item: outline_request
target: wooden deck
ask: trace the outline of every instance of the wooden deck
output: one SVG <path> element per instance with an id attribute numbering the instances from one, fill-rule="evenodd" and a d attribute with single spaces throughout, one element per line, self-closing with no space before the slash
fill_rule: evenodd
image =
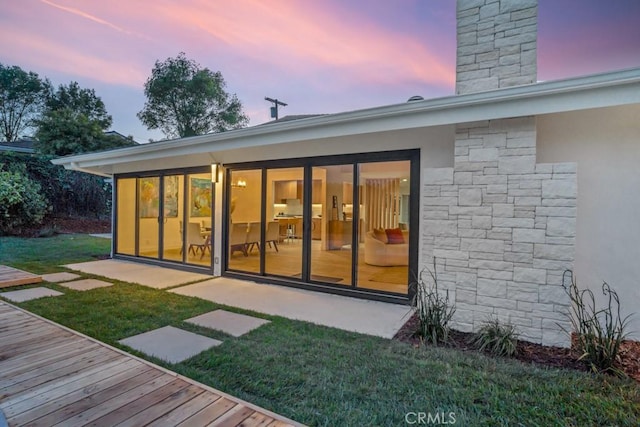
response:
<path id="1" fill-rule="evenodd" d="M 264 426 L 274 427 L 301 425 L 292 421 L 167 370 L 8 304 L 0 301 L 0 405 L 9 426 L 29 425 L 34 426 L 78 426 L 82 425 L 123 426 Z"/>
<path id="2" fill-rule="evenodd" d="M 26 272 L 21 270 L 6 266 L 0 264 L 0 288 L 22 285 L 37 283 L 42 282 L 42 278 L 41 276 Z"/>

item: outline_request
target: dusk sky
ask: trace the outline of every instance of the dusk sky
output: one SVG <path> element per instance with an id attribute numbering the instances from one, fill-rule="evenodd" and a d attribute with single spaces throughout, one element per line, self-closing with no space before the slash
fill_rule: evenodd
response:
<path id="1" fill-rule="evenodd" d="M 82 87 L 93 88 L 103 100 L 114 119 L 112 129 L 143 142 L 164 137 L 161 131 L 148 131 L 135 116 L 144 103 L 143 85 L 156 61 L 176 56 L 181 51 L 204 67 L 223 73 L 229 92 L 237 94 L 252 125 L 269 121 L 269 104 L 263 97 L 277 98 L 289 104 L 280 114 L 332 113 L 404 102 L 414 94 L 429 98 L 452 95 L 454 91 L 456 37 L 454 0 L 228 0 L 114 0 L 104 1 L 72 0 L 0 0 L 0 63 L 17 66 L 50 79 L 56 85 L 77 80 Z M 640 66 L 640 0 L 539 0 L 538 80 L 551 80 Z"/>

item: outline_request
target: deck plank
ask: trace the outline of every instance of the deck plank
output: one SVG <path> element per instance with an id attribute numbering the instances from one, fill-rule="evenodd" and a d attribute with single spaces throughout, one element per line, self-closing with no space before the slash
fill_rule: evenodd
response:
<path id="1" fill-rule="evenodd" d="M 93 419 L 92 414 L 96 419 L 103 414 L 94 408 L 100 408 L 104 411 L 104 403 L 124 394 L 140 386 L 156 379 L 164 375 L 162 372 L 156 369 L 151 368 L 139 374 L 131 376 L 125 380 L 105 389 L 76 401 L 48 414 L 36 423 L 44 427 L 59 424 L 65 425 L 82 424 L 80 421 L 88 422 Z M 114 401 L 109 403 L 113 405 Z"/>
<path id="2" fill-rule="evenodd" d="M 74 409 L 81 411 L 78 407 L 78 403 L 81 402 L 86 405 L 88 400 L 97 394 L 114 387 L 123 385 L 129 379 L 152 371 L 152 368 L 142 364 L 137 366 L 133 366 L 107 378 L 101 380 L 91 385 L 70 392 L 56 399 L 53 399 L 44 404 L 33 407 L 19 414 L 11 420 L 18 425 L 33 423 L 38 424 L 51 425 L 61 421 L 74 415 Z"/>
<path id="3" fill-rule="evenodd" d="M 0 265 L 0 288 L 39 283 L 43 281 L 42 277 L 31 273 L 10 267 L 4 265 Z"/>
<path id="4" fill-rule="evenodd" d="M 152 422 L 148 427 L 162 427 L 172 425 L 177 425 L 185 420 L 195 413 L 201 410 L 212 403 L 221 398 L 221 396 L 211 393 L 202 393 L 184 404 Z"/>
<path id="5" fill-rule="evenodd" d="M 256 427 L 270 425 L 300 425 L 290 420 L 220 392 L 65 328 L 0 301 L 0 406 L 10 426 L 27 425 L 33 426 L 112 425 L 180 425 L 187 426 L 220 425 Z"/>

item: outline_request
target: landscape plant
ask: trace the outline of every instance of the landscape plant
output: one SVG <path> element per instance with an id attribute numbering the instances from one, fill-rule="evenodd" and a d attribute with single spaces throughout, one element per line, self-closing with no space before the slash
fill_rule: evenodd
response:
<path id="1" fill-rule="evenodd" d="M 597 308 L 594 293 L 589 289 L 578 289 L 577 281 L 571 270 L 566 270 L 563 276 L 563 285 L 571 301 L 570 318 L 576 341 L 576 347 L 580 354 L 579 359 L 587 363 L 593 371 L 611 373 L 623 376 L 623 372 L 616 366 L 619 362 L 619 352 L 621 344 L 627 336 L 629 316 L 622 318 L 620 312 L 620 302 L 618 294 L 605 282 L 601 285 L 602 293 L 607 301 L 607 305 L 601 308 Z"/>
<path id="2" fill-rule="evenodd" d="M 510 323 L 501 323 L 497 317 L 490 317 L 483 323 L 472 339 L 473 345 L 481 351 L 486 351 L 496 356 L 511 357 L 516 354 L 517 346 L 517 341 L 518 335 L 515 326 Z"/>
<path id="3" fill-rule="evenodd" d="M 0 234 L 10 234 L 14 233 L 24 226 L 40 224 L 48 209 L 46 200 L 40 192 L 40 185 L 28 178 L 25 173 L 17 171 L 8 171 L 0 170 Z"/>
<path id="4" fill-rule="evenodd" d="M 436 267 L 436 260 L 434 256 L 433 265 L 433 271 L 426 268 L 421 271 L 416 280 L 409 286 L 413 286 L 413 296 L 411 300 L 411 306 L 418 320 L 418 325 L 415 333 L 422 339 L 435 345 L 447 341 L 449 333 L 449 324 L 455 312 L 455 305 L 449 298 L 449 292 L 447 289 L 443 294 L 438 288 L 438 283 Z M 425 281 L 425 272 L 430 273 Z"/>

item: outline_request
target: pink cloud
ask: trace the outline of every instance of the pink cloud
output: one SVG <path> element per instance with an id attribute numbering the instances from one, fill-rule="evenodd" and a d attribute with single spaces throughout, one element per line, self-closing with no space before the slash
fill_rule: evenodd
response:
<path id="1" fill-rule="evenodd" d="M 71 75 L 77 75 L 107 83 L 114 84 L 140 87 L 146 78 L 148 72 L 134 64 L 120 63 L 98 56 L 100 54 L 87 54 L 51 39 L 34 34 L 22 34 L 19 38 L 14 37 L 18 29 L 10 26 L 1 26 L 0 31 L 0 38 L 4 40 L 12 39 L 12 50 L 11 59 L 24 68 L 30 69 L 26 65 L 32 66 L 36 69 L 47 69 Z"/>

